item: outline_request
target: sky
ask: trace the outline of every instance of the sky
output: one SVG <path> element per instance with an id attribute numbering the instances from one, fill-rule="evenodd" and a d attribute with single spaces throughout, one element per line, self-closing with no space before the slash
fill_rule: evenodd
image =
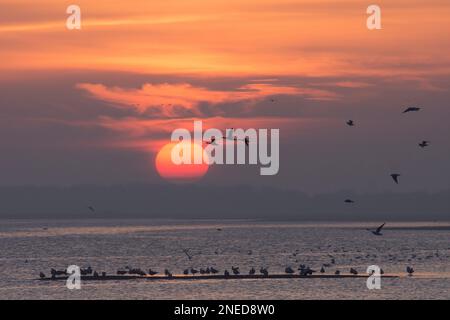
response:
<path id="1" fill-rule="evenodd" d="M 154 160 L 158 151 L 169 141 L 172 130 L 181 127 L 191 129 L 194 120 L 202 120 L 206 126 L 224 130 L 231 127 L 280 129 L 280 172 L 274 176 L 260 176 L 258 166 L 212 166 L 204 177 L 195 183 L 201 186 L 263 186 L 300 191 L 309 194 L 331 193 L 346 190 L 358 193 L 403 192 L 440 192 L 449 190 L 450 172 L 450 107 L 450 2 L 446 0 L 400 0 L 380 1 L 382 30 L 367 30 L 366 23 L 368 2 L 358 0 L 214 0 L 144 0 L 122 1 L 0 0 L 0 185 L 4 186 L 151 183 L 168 184 L 155 171 Z M 68 30 L 66 7 L 75 3 L 81 8 L 82 30 Z M 401 185 L 395 185 L 388 175 L 394 172 L 402 173 Z M 419 113 L 401 114 L 409 106 L 423 107 Z M 424 139 L 432 142 L 425 151 L 417 146 Z M 353 119 L 357 126 L 349 128 L 344 122 Z"/>

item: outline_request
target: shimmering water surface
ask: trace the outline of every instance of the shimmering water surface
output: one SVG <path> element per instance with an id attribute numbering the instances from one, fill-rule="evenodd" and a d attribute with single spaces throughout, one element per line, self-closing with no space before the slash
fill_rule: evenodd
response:
<path id="1" fill-rule="evenodd" d="M 450 299 L 450 223 L 388 223 L 383 236 L 378 237 L 365 230 L 366 227 L 376 227 L 378 223 L 284 223 L 244 221 L 197 221 L 125 220 L 34 220 L 0 220 L 0 299 L 7 299 Z M 96 270 L 115 275 L 117 269 L 127 266 L 162 271 L 167 268 L 177 275 L 188 267 L 201 268 L 212 266 L 222 271 L 237 265 L 244 274 L 251 268 L 268 267 L 270 273 L 283 273 L 286 265 L 297 269 L 300 264 L 306 264 L 317 270 L 324 264 L 331 264 L 325 271 L 332 274 L 337 269 L 346 274 L 351 266 L 363 273 L 369 265 L 379 265 L 387 273 L 402 276 L 394 279 L 382 279 L 382 290 L 367 290 L 365 279 L 288 279 L 165 281 L 147 281 L 143 280 L 83 282 L 81 290 L 68 290 L 63 281 L 45 282 L 36 280 L 40 271 L 49 274 L 50 268 L 64 269 L 73 264 L 83 267 L 90 265 Z M 417 270 L 413 277 L 407 277 L 405 271 L 407 264 Z M 192 261 L 183 253 L 183 249 L 189 249 Z M 336 264 L 330 263 L 333 256 Z"/>

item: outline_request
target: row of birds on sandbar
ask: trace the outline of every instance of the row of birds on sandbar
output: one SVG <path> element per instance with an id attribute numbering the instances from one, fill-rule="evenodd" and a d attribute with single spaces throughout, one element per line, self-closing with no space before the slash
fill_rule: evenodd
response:
<path id="1" fill-rule="evenodd" d="M 139 268 L 131 268 L 127 266 L 123 269 L 117 271 L 117 275 L 129 275 L 150 276 L 155 276 L 159 274 L 159 272 L 151 269 L 148 270 L 148 273 Z M 211 267 L 197 269 L 193 268 L 188 268 L 183 271 L 183 276 L 190 276 L 188 275 L 196 276 L 197 274 L 204 275 L 217 275 L 221 272 L 213 267 Z M 301 264 L 297 270 L 300 276 L 309 276 L 319 271 L 313 269 L 308 266 Z M 106 277 L 106 272 L 99 273 L 90 267 L 80 270 L 81 275 L 93 275 L 93 277 Z M 238 276 L 242 274 L 239 267 L 232 266 L 230 271 L 224 269 L 223 276 L 227 277 L 232 276 Z M 52 268 L 50 272 L 53 279 L 61 275 L 68 275 L 67 270 L 57 270 Z M 270 275 L 267 267 L 261 267 L 259 270 L 259 274 L 266 277 Z M 296 271 L 290 266 L 285 268 L 285 274 L 292 275 L 296 274 Z M 173 274 L 168 269 L 164 269 L 164 275 L 169 278 L 173 278 Z M 413 267 L 407 266 L 406 271 L 410 277 L 414 272 Z M 257 270 L 253 267 L 249 270 L 248 275 L 252 276 L 257 274 Z M 350 268 L 349 273 L 353 275 L 358 275 L 358 271 L 354 268 Z M 326 273 L 324 265 L 322 266 L 318 273 L 322 274 Z M 341 270 L 336 270 L 333 275 L 341 275 Z M 40 278 L 46 278 L 46 275 L 42 272 L 40 272 Z M 384 271 L 380 268 L 380 274 L 383 275 Z"/>

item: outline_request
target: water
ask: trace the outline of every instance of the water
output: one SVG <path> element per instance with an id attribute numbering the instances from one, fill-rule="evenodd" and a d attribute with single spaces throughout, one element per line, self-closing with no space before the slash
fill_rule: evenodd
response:
<path id="1" fill-rule="evenodd" d="M 389 223 L 381 238 L 373 235 L 364 229 L 378 224 L 346 223 L 285 223 L 238 221 L 194 221 L 120 220 L 66 220 L 62 221 L 34 220 L 1 220 L 0 225 L 0 299 L 450 299 L 450 223 Z M 143 280 L 88 282 L 82 282 L 82 290 L 67 290 L 64 281 L 44 282 L 35 280 L 41 270 L 48 275 L 50 268 L 65 269 L 68 265 L 90 266 L 99 271 L 115 274 L 117 269 L 127 266 L 162 271 L 167 268 L 176 274 L 189 267 L 202 268 L 213 266 L 222 272 L 225 268 L 230 270 L 232 265 L 239 266 L 241 271 L 247 273 L 250 268 L 269 267 L 269 273 L 283 273 L 286 265 L 297 269 L 299 264 L 306 264 L 318 270 L 323 263 L 331 263 L 331 255 L 337 263 L 325 269 L 332 274 L 337 268 L 346 274 L 351 266 L 363 273 L 369 265 L 379 265 L 386 273 L 402 275 L 394 279 L 382 279 L 382 290 L 368 290 L 364 279 L 215 280 L 181 281 L 147 281 Z M 413 277 L 406 277 L 405 270 L 407 265 L 413 266 L 416 271 Z M 190 262 L 183 252 L 184 247 L 194 256 Z"/>

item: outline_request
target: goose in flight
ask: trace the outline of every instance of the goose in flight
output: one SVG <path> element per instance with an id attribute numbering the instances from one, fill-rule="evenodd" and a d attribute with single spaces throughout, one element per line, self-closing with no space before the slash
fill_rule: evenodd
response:
<path id="1" fill-rule="evenodd" d="M 94 213 L 95 212 L 95 208 L 92 206 L 88 206 L 88 209 L 92 212 Z"/>
<path id="2" fill-rule="evenodd" d="M 349 120 L 345 123 L 349 126 L 354 126 L 355 125 L 353 120 Z"/>
<path id="3" fill-rule="evenodd" d="M 349 199 L 347 199 L 343 202 L 350 204 L 354 204 L 355 202 L 356 201 Z"/>
<path id="4" fill-rule="evenodd" d="M 390 175 L 396 184 L 399 184 L 399 180 L 397 179 L 402 175 L 395 173 Z"/>
<path id="5" fill-rule="evenodd" d="M 366 229 L 371 232 L 375 235 L 380 236 L 382 235 L 381 231 L 383 227 L 384 227 L 386 223 L 383 223 L 383 224 L 379 226 L 376 230 Z"/>
<path id="6" fill-rule="evenodd" d="M 403 111 L 403 113 L 416 112 L 422 109 L 418 107 L 409 107 Z"/>

